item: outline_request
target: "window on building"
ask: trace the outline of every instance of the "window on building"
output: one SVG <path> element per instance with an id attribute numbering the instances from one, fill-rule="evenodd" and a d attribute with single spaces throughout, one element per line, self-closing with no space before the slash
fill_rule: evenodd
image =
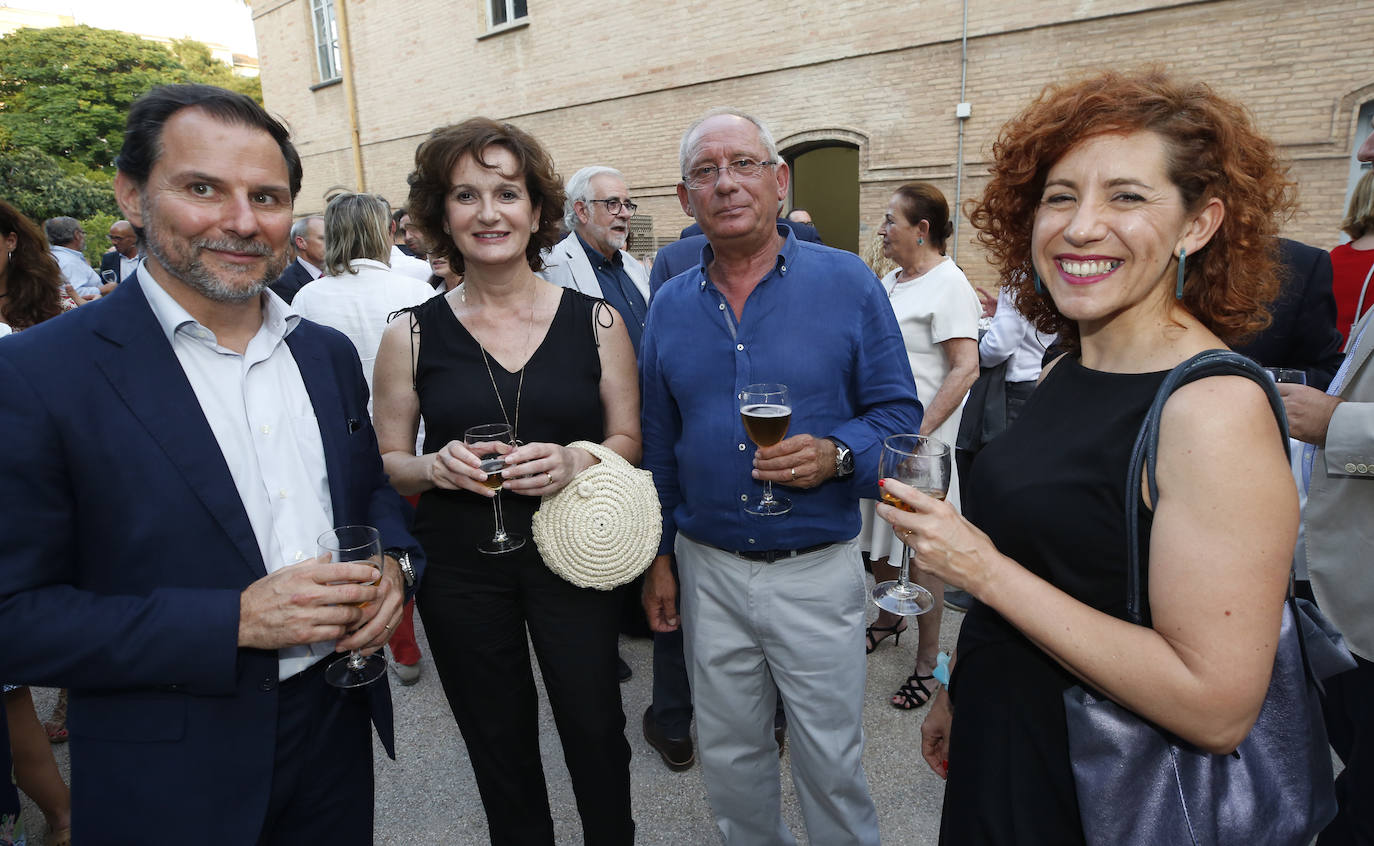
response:
<path id="1" fill-rule="evenodd" d="M 312 16 L 320 82 L 336 79 L 341 76 L 337 25 L 333 0 L 311 0 Z"/>
<path id="2" fill-rule="evenodd" d="M 488 0 L 491 23 L 493 28 L 517 21 L 528 16 L 528 0 Z"/>

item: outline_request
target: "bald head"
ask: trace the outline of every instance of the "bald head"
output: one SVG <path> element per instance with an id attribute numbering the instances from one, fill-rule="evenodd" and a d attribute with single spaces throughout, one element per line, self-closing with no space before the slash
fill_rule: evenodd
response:
<path id="1" fill-rule="evenodd" d="M 111 243 L 122 256 L 132 259 L 138 255 L 138 240 L 133 226 L 126 220 L 120 220 L 112 224 L 108 232 L 108 236 Z"/>

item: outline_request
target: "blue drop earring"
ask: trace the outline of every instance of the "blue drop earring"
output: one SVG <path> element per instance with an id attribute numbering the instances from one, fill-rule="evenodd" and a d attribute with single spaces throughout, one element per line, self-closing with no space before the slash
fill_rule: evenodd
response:
<path id="1" fill-rule="evenodd" d="M 1032 271 L 1034 291 L 1038 294 L 1044 294 L 1044 288 L 1040 277 L 1037 270 L 1033 268 Z"/>
<path id="2" fill-rule="evenodd" d="M 1186 249 L 1181 247 L 1178 258 L 1177 277 L 1175 294 L 1176 300 L 1181 300 L 1184 294 Z"/>

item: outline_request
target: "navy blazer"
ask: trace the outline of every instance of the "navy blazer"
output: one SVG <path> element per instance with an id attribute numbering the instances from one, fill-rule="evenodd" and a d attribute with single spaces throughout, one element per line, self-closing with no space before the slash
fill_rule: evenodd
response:
<path id="1" fill-rule="evenodd" d="M 122 285 L 108 296 L 0 342 L 0 527 L 0 680 L 69 688 L 74 820 L 83 842 L 244 844 L 258 839 L 272 783 L 278 691 L 276 651 L 237 647 L 240 592 L 267 573 L 251 525 L 209 424 L 139 285 Z M 367 410 L 368 390 L 352 343 L 336 331 L 303 320 L 287 338 L 319 422 L 335 523 L 378 526 L 385 548 L 404 547 L 422 572 L 423 554 L 404 527 L 398 494 L 387 484 Z M 367 688 L 374 723 L 389 753 L 393 750 L 389 686 L 384 680 Z"/>
<path id="2" fill-rule="evenodd" d="M 299 262 L 293 259 L 278 278 L 269 285 L 270 289 L 288 303 L 292 302 L 297 292 L 305 285 L 314 280 L 309 273 Z"/>
<path id="3" fill-rule="evenodd" d="M 1332 289 L 1333 270 L 1328 252 L 1290 239 L 1279 239 L 1280 293 L 1268 308 L 1273 319 L 1270 326 L 1234 349 L 1262 365 L 1305 370 L 1308 385 L 1324 392 L 1341 364 L 1343 339 L 1336 325 L 1336 305 Z"/>

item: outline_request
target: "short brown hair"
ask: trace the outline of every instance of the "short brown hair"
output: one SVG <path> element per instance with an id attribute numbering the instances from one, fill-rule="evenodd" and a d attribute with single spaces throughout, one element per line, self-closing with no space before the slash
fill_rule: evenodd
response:
<path id="1" fill-rule="evenodd" d="M 537 271 L 543 268 L 539 253 L 555 245 L 560 236 L 559 224 L 564 213 L 564 194 L 561 180 L 555 171 L 551 157 L 534 137 L 509 123 L 499 123 L 486 117 L 474 117 L 452 126 L 437 129 L 415 152 L 415 169 L 409 176 L 410 192 L 407 204 L 412 224 L 418 224 L 434 254 L 446 257 L 455 273 L 464 272 L 464 262 L 451 237 L 444 232 L 445 202 L 455 167 L 466 154 L 485 167 L 493 167 L 481 157 L 484 151 L 494 145 L 508 150 L 515 158 L 533 204 L 539 206 L 538 230 L 531 234 L 525 253 L 530 269 Z"/>
<path id="2" fill-rule="evenodd" d="M 922 220 L 928 221 L 930 230 L 929 235 L 931 241 L 941 254 L 945 253 L 948 238 L 952 235 L 953 229 L 948 201 L 941 191 L 934 185 L 926 182 L 915 182 L 903 185 L 894 191 L 894 197 L 900 198 L 899 206 L 908 223 L 915 226 Z"/>
<path id="3" fill-rule="evenodd" d="M 1031 234 L 1048 170 L 1080 141 L 1107 133 L 1155 132 L 1165 140 L 1169 178 L 1180 190 L 1185 208 L 1194 212 L 1214 196 L 1224 204 L 1224 220 L 1208 245 L 1186 261 L 1187 283 L 1182 305 L 1220 338 L 1231 344 L 1269 325 L 1267 305 L 1280 290 L 1276 267 L 1278 226 L 1295 210 L 1294 186 L 1272 143 L 1257 132 L 1246 109 L 1219 96 L 1205 84 L 1175 81 L 1158 69 L 1130 74 L 1109 72 L 1075 82 L 1047 87 L 1031 105 L 1005 125 L 993 147 L 991 178 L 980 200 L 972 202 L 969 216 L 1018 307 L 1041 331 L 1057 333 L 1072 350 L 1079 344 L 1078 325 L 1061 315 L 1050 298 L 1034 291 Z"/>

